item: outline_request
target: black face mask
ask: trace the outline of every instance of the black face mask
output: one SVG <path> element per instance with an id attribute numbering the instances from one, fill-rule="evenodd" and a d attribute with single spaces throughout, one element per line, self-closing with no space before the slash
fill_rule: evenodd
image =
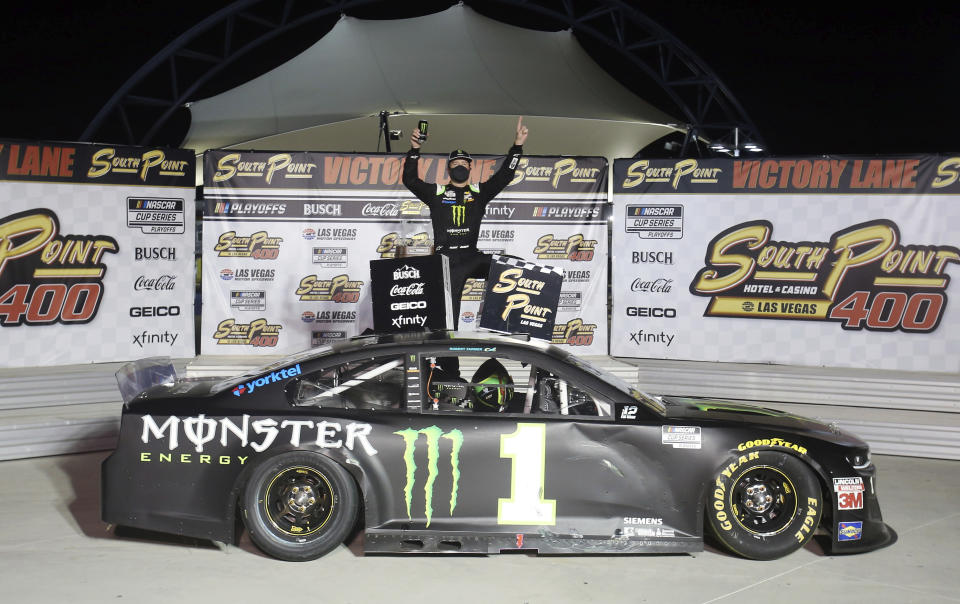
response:
<path id="1" fill-rule="evenodd" d="M 455 182 L 465 182 L 469 177 L 470 171 L 467 167 L 463 166 L 455 166 L 449 170 L 450 174 L 451 180 Z"/>

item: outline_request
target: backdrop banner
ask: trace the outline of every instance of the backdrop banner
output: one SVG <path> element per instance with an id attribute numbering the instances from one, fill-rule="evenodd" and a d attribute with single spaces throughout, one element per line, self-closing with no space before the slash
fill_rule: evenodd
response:
<path id="1" fill-rule="evenodd" d="M 960 157 L 913 156 L 884 159 L 849 157 L 749 160 L 615 160 L 614 175 L 612 354 L 616 356 L 944 372 L 960 371 L 960 310 L 948 297 L 958 289 L 950 280 L 960 272 Z"/>
<path id="2" fill-rule="evenodd" d="M 395 257 L 397 244 L 433 244 L 429 210 L 401 184 L 403 156 L 300 152 L 296 153 L 242 152 L 215 150 L 204 155 L 203 285 L 201 352 L 205 354 L 282 354 L 348 338 L 373 325 L 369 261 Z M 489 253 L 504 253 L 562 269 L 564 281 L 552 341 L 587 354 L 606 354 L 607 228 L 607 162 L 602 158 L 525 157 L 507 188 L 488 205 L 477 247 Z M 476 330 L 484 281 L 467 281 L 460 315 L 460 330 Z M 420 162 L 421 177 L 428 182 L 447 182 L 445 155 L 422 155 Z M 484 181 L 495 172 L 501 157 L 475 157 L 471 182 Z"/>
<path id="3" fill-rule="evenodd" d="M 0 333 L 6 352 L 0 366 L 18 367 L 130 360 L 150 356 L 193 357 L 194 351 L 195 158 L 190 150 L 0 140 Z"/>

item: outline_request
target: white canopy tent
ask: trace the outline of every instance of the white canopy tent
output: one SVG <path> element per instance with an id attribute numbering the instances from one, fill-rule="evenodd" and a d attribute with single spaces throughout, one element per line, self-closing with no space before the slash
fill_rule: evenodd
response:
<path id="1" fill-rule="evenodd" d="M 526 154 L 600 155 L 609 158 L 630 156 L 656 139 L 679 129 L 675 120 L 621 86 L 588 56 L 570 32 L 542 32 L 507 25 L 480 15 L 462 4 L 418 19 L 364 20 L 344 16 L 327 35 L 301 54 L 268 73 L 224 93 L 189 105 L 193 121 L 184 146 L 201 151 L 211 148 L 376 152 L 380 111 L 390 111 L 390 128 L 404 130 L 403 139 L 395 143 L 394 150 L 406 150 L 409 133 L 420 119 L 430 120 L 430 136 L 425 152 L 444 152 L 460 146 L 478 154 L 503 154 L 513 139 L 517 115 L 523 115 L 532 135 L 525 146 Z"/>

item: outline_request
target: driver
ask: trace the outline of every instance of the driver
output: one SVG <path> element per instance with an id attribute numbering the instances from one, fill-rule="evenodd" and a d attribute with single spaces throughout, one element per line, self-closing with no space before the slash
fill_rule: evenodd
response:
<path id="1" fill-rule="evenodd" d="M 528 135 L 528 128 L 522 125 L 522 117 L 518 119 L 514 142 L 496 173 L 483 183 L 469 183 L 472 158 L 464 149 L 455 149 L 448 157 L 449 185 L 427 183 L 419 178 L 418 169 L 421 147 L 419 130 L 415 129 L 410 137 L 411 147 L 407 154 L 403 170 L 403 184 L 430 209 L 436 252 L 449 258 L 454 329 L 458 328 L 462 292 L 466 279 L 470 277 L 487 278 L 492 257 L 477 250 L 480 223 L 484 217 L 487 204 L 509 184 L 522 154 L 522 147 Z"/>

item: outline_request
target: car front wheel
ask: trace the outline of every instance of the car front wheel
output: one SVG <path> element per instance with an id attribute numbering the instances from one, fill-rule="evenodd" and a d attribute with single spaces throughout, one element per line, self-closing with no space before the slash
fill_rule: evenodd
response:
<path id="1" fill-rule="evenodd" d="M 712 530 L 722 544 L 732 552 L 751 559 L 768 560 L 782 557 L 804 546 L 812 537 L 822 515 L 823 501 L 819 483 L 813 472 L 803 461 L 789 454 L 773 451 L 757 451 L 741 454 L 717 472 L 707 504 L 707 517 Z"/>
<path id="2" fill-rule="evenodd" d="M 289 452 L 270 459 L 255 469 L 246 485 L 243 497 L 243 518 L 252 540 L 262 551 L 276 558 L 291 561 L 305 561 L 317 558 L 327 553 L 344 541 L 354 525 L 358 509 L 358 492 L 354 481 L 342 466 L 323 456 L 305 452 Z"/>

